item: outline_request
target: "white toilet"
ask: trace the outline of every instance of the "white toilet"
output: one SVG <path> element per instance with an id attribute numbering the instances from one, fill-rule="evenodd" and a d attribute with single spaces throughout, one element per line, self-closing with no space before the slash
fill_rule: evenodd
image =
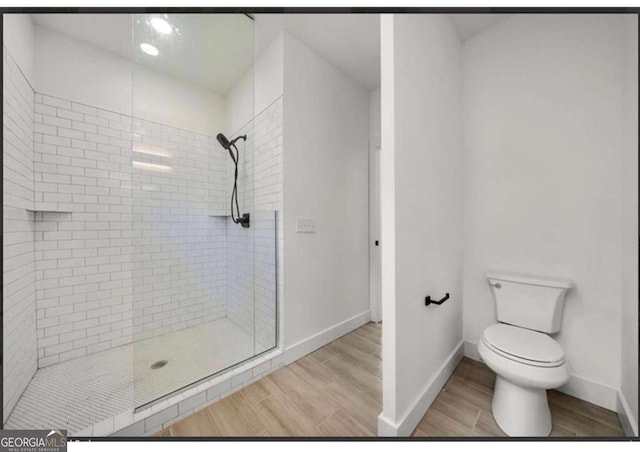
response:
<path id="1" fill-rule="evenodd" d="M 492 413 L 498 425 L 508 436 L 548 436 L 551 430 L 551 416 L 547 400 L 546 390 L 561 386 L 569 380 L 569 370 L 562 347 L 546 333 L 555 333 L 560 331 L 565 293 L 575 285 L 568 280 L 509 273 L 491 272 L 487 276 L 495 298 L 498 323 L 487 327 L 482 334 L 478 344 L 478 350 L 482 360 L 497 374 L 492 403 Z"/>

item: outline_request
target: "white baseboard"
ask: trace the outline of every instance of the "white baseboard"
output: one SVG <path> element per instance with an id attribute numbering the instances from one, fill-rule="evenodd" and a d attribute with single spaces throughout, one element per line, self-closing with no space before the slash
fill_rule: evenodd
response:
<path id="1" fill-rule="evenodd" d="M 618 391 L 617 396 L 617 411 L 620 422 L 626 437 L 638 437 L 638 425 L 637 421 L 633 415 L 625 397 L 622 391 Z"/>
<path id="2" fill-rule="evenodd" d="M 295 361 L 338 338 L 363 325 L 370 321 L 370 309 L 332 326 L 316 334 L 285 348 L 284 353 L 284 363 L 289 364 Z"/>
<path id="3" fill-rule="evenodd" d="M 463 344 L 462 340 L 455 347 L 451 354 L 448 356 L 442 366 L 436 371 L 435 375 L 427 384 L 412 406 L 396 425 L 381 413 L 378 418 L 378 436 L 410 436 L 439 393 L 446 382 L 449 378 L 464 355 Z"/>
<path id="4" fill-rule="evenodd" d="M 381 412 L 378 416 L 378 429 L 377 436 L 382 437 L 394 437 L 398 436 L 398 426 L 389 419 L 382 414 Z"/>
<path id="5" fill-rule="evenodd" d="M 464 356 L 465 356 L 472 359 L 476 361 L 482 361 L 478 351 L 477 343 L 465 340 L 464 343 Z"/>
<path id="6" fill-rule="evenodd" d="M 556 389 L 559 391 L 580 399 L 616 412 L 618 390 L 609 386 L 578 375 L 572 374 L 568 383 Z M 464 348 L 466 357 L 478 361 L 482 361 L 478 353 L 476 343 L 469 341 L 465 341 Z"/>
<path id="7" fill-rule="evenodd" d="M 568 383 L 557 389 L 559 391 L 580 399 L 594 404 L 616 412 L 617 398 L 618 390 L 609 386 L 594 381 L 587 378 L 572 374 Z"/>

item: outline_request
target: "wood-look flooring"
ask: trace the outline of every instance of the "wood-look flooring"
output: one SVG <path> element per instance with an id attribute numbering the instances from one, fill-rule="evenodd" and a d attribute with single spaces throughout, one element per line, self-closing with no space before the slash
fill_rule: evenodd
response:
<path id="1" fill-rule="evenodd" d="M 158 432 L 157 436 L 375 436 L 377 431 L 377 416 L 382 411 L 381 368 L 381 324 L 369 323 L 364 326 L 344 336 L 289 365 L 283 367 L 259 380 Z"/>
<path id="2" fill-rule="evenodd" d="M 375 436 L 377 431 L 377 416 L 382 411 L 381 366 L 381 324 L 369 323 L 289 365 L 284 367 L 158 432 L 156 436 L 186 437 L 193 436 L 325 436 Z M 490 407 L 495 375 L 483 364 L 464 358 L 415 430 L 412 436 L 505 436 L 492 418 Z M 615 413 L 555 391 L 549 391 L 549 398 L 553 419 L 553 436 L 623 436 Z"/>
<path id="3" fill-rule="evenodd" d="M 469 437 L 506 436 L 495 422 L 491 413 L 491 403 L 495 378 L 495 374 L 483 363 L 464 357 L 446 384 L 414 431 L 413 436 L 464 436 Z M 551 389 L 547 394 L 552 417 L 552 430 L 550 436 L 555 437 L 620 437 L 624 436 L 616 413 L 557 391 Z"/>

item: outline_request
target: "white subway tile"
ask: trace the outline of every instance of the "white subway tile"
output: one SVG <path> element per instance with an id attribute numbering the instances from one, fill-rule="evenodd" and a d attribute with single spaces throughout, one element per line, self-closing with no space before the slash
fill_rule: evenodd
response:
<path id="1" fill-rule="evenodd" d="M 66 100 L 50 96 L 44 95 L 42 95 L 42 102 L 43 104 L 52 106 L 65 109 L 71 109 L 71 102 Z M 55 111 L 53 114 L 55 115 Z"/>

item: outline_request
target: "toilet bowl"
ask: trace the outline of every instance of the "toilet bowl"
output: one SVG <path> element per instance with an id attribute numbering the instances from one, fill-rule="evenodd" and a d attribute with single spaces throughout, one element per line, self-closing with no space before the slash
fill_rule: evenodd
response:
<path id="1" fill-rule="evenodd" d="M 554 340 L 544 333 L 500 323 L 489 326 L 485 329 L 478 343 L 478 351 L 483 360 L 496 374 L 496 379 L 492 404 L 492 413 L 496 422 L 508 436 L 548 436 L 552 425 L 550 412 L 547 400 L 546 390 L 561 386 L 569 380 L 569 368 L 565 360 L 563 348 Z"/>
<path id="2" fill-rule="evenodd" d="M 483 360 L 496 374 L 492 408 L 493 417 L 502 430 L 509 436 L 548 436 L 551 430 L 551 416 L 547 401 L 546 390 L 561 386 L 569 380 L 569 370 L 562 347 L 547 334 L 560 332 L 565 295 L 574 285 L 571 280 L 503 272 L 490 272 L 486 275 L 495 300 L 497 323 L 486 328 L 478 342 L 478 351 Z"/>

